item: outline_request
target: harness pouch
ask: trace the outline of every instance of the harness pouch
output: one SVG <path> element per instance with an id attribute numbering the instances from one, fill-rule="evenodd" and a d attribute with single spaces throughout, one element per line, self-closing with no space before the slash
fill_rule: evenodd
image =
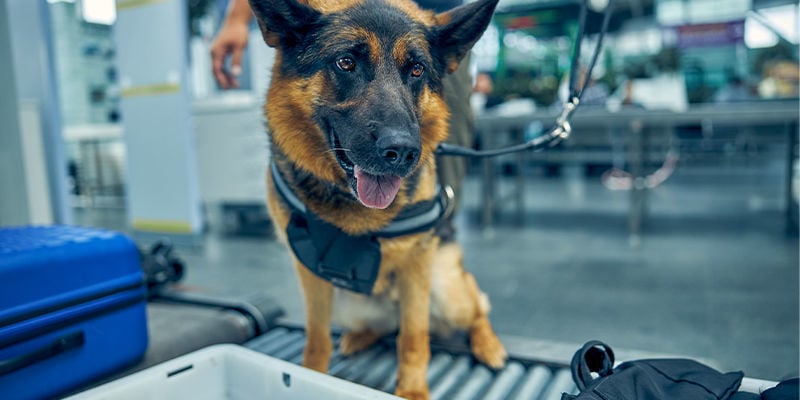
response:
<path id="1" fill-rule="evenodd" d="M 291 218 L 287 228 L 287 237 L 294 254 L 306 268 L 319 277 L 329 281 L 336 286 L 362 294 L 370 294 L 377 278 L 381 257 L 380 245 L 377 239 L 372 235 L 351 236 L 335 226 L 310 213 L 292 212 Z"/>
<path id="2" fill-rule="evenodd" d="M 659 359 L 639 360 L 622 363 L 616 368 L 609 368 L 614 364 L 613 351 L 602 342 L 592 341 L 585 344 L 573 357 L 571 365 L 573 378 L 581 392 L 578 396 L 563 393 L 562 400 L 719 400 L 730 399 L 739 387 L 743 376 L 742 372 L 721 373 L 707 366 L 692 360 L 684 359 Z"/>

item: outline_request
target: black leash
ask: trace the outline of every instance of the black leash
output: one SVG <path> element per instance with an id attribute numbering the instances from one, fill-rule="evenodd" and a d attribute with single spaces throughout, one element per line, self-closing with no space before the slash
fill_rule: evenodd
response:
<path id="1" fill-rule="evenodd" d="M 551 147 L 568 138 L 572 130 L 570 123 L 570 119 L 578 107 L 584 91 L 587 87 L 592 73 L 600 54 L 612 11 L 612 0 L 605 6 L 603 22 L 593 54 L 582 84 L 578 86 L 579 61 L 582 43 L 585 36 L 588 13 L 588 0 L 583 0 L 580 12 L 578 33 L 575 40 L 575 45 L 571 60 L 569 87 L 569 95 L 563 106 L 562 112 L 557 118 L 552 128 L 545 134 L 524 143 L 496 149 L 480 150 L 444 143 L 439 144 L 435 153 L 438 155 L 472 157 L 476 158 L 496 156 L 530 150 L 538 151 L 546 147 Z"/>

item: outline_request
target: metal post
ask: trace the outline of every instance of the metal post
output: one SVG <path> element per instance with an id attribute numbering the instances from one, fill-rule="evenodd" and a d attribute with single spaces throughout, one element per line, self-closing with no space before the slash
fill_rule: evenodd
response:
<path id="1" fill-rule="evenodd" d="M 67 193 L 67 165 L 62 136 L 62 127 L 55 73 L 49 10 L 46 0 L 5 0 L 0 2 L 7 16 L 7 24 L 4 30 L 8 33 L 9 45 L 3 44 L 1 52 L 6 53 L 2 59 L 11 61 L 14 75 L 3 75 L 8 83 L 14 81 L 16 92 L 16 101 L 34 103 L 39 112 L 48 179 L 49 201 L 54 223 L 70 223 L 72 219 Z M 2 93 L 3 99 L 8 99 L 9 93 Z"/>
<path id="2" fill-rule="evenodd" d="M 24 165 L 19 123 L 19 112 L 13 63 L 3 62 L 0 65 L 0 76 L 6 77 L 4 86 L 0 93 L 0 190 L 3 194 L 0 203 L 0 226 L 24 224 L 28 222 L 29 216 L 27 192 L 19 189 L 26 187 L 25 176 L 23 172 Z M 8 60 L 13 57 L 11 50 L 11 29 L 6 6 L 4 1 L 0 1 L 0 59 Z"/>
<path id="3" fill-rule="evenodd" d="M 485 157 L 481 159 L 482 164 L 483 182 L 482 186 L 483 190 L 483 202 L 481 212 L 481 225 L 483 229 L 488 229 L 492 227 L 494 214 L 496 185 L 495 178 L 495 166 L 493 157 Z M 488 134 L 484 129 L 480 131 L 483 148 L 492 148 L 492 135 Z"/>
<path id="4" fill-rule="evenodd" d="M 515 199 L 516 213 L 517 217 L 515 223 L 521 226 L 524 222 L 524 214 L 525 178 L 523 172 L 527 152 L 519 152 L 515 154 L 516 162 L 516 171 L 515 181 L 516 185 L 515 190 Z M 512 136 L 516 143 L 522 143 L 524 140 L 524 129 L 515 129 Z"/>
<path id="5" fill-rule="evenodd" d="M 632 246 L 638 246 L 640 239 L 641 229 L 644 213 L 645 193 L 646 187 L 643 175 L 644 167 L 644 157 L 643 122 L 640 120 L 635 120 L 630 123 L 630 138 L 629 157 L 631 172 L 633 179 L 631 191 L 629 218 L 629 240 Z"/>
<path id="6" fill-rule="evenodd" d="M 798 208 L 798 204 L 792 192 L 793 188 L 794 172 L 794 164 L 795 160 L 798 156 L 798 131 L 798 123 L 786 122 L 784 126 L 788 136 L 787 141 L 787 157 L 785 190 L 787 226 L 787 233 L 792 234 L 797 233 L 799 228 L 798 224 L 800 220 L 800 211 Z"/>

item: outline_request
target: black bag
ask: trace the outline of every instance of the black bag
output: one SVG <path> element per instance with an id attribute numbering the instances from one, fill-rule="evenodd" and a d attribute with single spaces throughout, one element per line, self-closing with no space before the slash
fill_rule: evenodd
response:
<path id="1" fill-rule="evenodd" d="M 781 382 L 776 386 L 763 392 L 761 398 L 764 400 L 797 400 L 800 396 L 800 380 L 797 378 L 793 378 Z"/>
<path id="2" fill-rule="evenodd" d="M 728 399 L 738 390 L 743 376 L 743 372 L 734 372 L 723 374 L 698 362 L 686 359 L 661 359 L 639 360 L 624 363 L 613 369 L 614 354 L 610 347 L 600 341 L 589 341 L 575 354 L 571 363 L 572 376 L 581 393 L 577 396 L 564 393 L 561 400 L 723 400 Z"/>

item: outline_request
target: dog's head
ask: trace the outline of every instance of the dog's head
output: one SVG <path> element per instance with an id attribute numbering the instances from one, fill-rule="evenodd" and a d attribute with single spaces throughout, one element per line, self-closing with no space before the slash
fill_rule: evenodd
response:
<path id="1" fill-rule="evenodd" d="M 383 209 L 392 204 L 405 178 L 411 176 L 420 165 L 431 163 L 436 145 L 446 138 L 448 113 L 442 98 L 442 79 L 445 74 L 453 72 L 488 25 L 498 0 L 479 0 L 440 14 L 421 10 L 410 0 L 348 0 L 336 1 L 314 0 L 250 0 L 267 44 L 279 50 L 266 109 L 274 143 L 295 164 L 321 178 L 347 187 L 364 206 Z"/>

